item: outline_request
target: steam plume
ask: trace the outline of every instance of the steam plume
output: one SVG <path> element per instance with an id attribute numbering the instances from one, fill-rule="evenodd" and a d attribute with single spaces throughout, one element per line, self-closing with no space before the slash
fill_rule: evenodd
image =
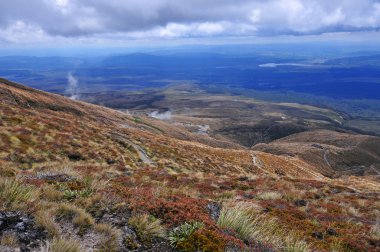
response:
<path id="1" fill-rule="evenodd" d="M 171 118 L 171 111 L 166 111 L 162 113 L 158 112 L 160 111 L 155 111 L 151 113 L 150 112 L 149 116 L 160 120 L 170 120 Z"/>
<path id="2" fill-rule="evenodd" d="M 68 73 L 67 78 L 68 81 L 66 89 L 66 93 L 69 97 L 70 99 L 74 100 L 78 100 L 80 99 L 80 95 L 78 83 L 77 77 L 76 79 L 71 73 Z"/>

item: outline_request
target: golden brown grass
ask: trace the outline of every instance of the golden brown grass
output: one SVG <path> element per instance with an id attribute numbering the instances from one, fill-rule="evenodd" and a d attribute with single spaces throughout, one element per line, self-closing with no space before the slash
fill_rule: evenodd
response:
<path id="1" fill-rule="evenodd" d="M 40 210 L 35 213 L 35 218 L 36 224 L 44 228 L 48 233 L 51 239 L 59 236 L 59 229 L 57 224 L 54 220 L 54 216 L 52 215 L 51 210 Z"/>
<path id="2" fill-rule="evenodd" d="M 263 192 L 257 195 L 257 198 L 261 200 L 273 200 L 282 198 L 282 195 L 279 193 L 277 192 L 272 191 L 268 192 Z"/>
<path id="3" fill-rule="evenodd" d="M 57 202 L 63 200 L 64 196 L 64 193 L 55 189 L 55 187 L 51 185 L 44 185 L 41 189 L 41 198 L 46 200 L 51 201 Z"/>
<path id="4" fill-rule="evenodd" d="M 43 249 L 42 247 L 42 252 L 81 252 L 81 249 L 79 241 L 72 239 L 58 238 L 54 238 L 50 243 L 49 241 Z"/>
<path id="5" fill-rule="evenodd" d="M 128 224 L 132 226 L 141 240 L 149 242 L 150 241 L 155 237 L 165 237 L 166 233 L 166 232 L 165 228 L 161 225 L 161 221 L 160 220 L 146 214 L 141 214 L 143 215 L 138 215 L 134 216 L 129 219 Z"/>
<path id="6" fill-rule="evenodd" d="M 100 223 L 102 224 L 96 224 L 94 228 L 96 232 L 98 232 L 102 234 L 101 240 L 99 246 L 99 251 L 104 252 L 115 252 L 119 250 L 120 241 L 121 237 L 121 231 L 114 227 L 108 224 L 104 224 Z"/>
<path id="7" fill-rule="evenodd" d="M 22 183 L 14 179 L 6 178 L 8 179 L 0 178 L 0 209 L 7 210 L 25 210 L 28 208 L 28 204 L 32 202 L 36 199 L 37 193 L 34 187 L 22 184 Z"/>
<path id="8" fill-rule="evenodd" d="M 57 205 L 55 210 L 55 214 L 58 219 L 64 219 L 72 221 L 72 222 L 75 226 L 79 228 L 79 231 L 81 234 L 91 227 L 95 224 L 95 222 L 92 216 L 83 210 L 83 209 L 71 204 L 66 203 L 62 203 L 58 205 Z"/>
<path id="9" fill-rule="evenodd" d="M 277 220 L 260 213 L 260 207 L 251 203 L 240 202 L 233 206 L 225 206 L 222 210 L 218 222 L 219 227 L 229 230 L 234 230 L 236 233 L 238 238 L 247 242 L 254 241 L 266 244 L 271 244 L 278 249 L 290 252 L 304 252 L 309 251 L 308 245 L 297 237 L 294 233 L 288 232 L 282 229 Z"/>

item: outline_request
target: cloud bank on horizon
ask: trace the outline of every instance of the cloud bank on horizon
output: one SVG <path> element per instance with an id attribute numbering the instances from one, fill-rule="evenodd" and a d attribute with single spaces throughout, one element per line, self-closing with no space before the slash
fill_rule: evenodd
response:
<path id="1" fill-rule="evenodd" d="M 378 32 L 380 28 L 380 0 L 106 0 L 15 0 L 9 1 L 1 0 L 0 5 L 2 12 L 0 16 L 0 43 L 6 44 L 31 43 L 53 43 L 59 41 L 112 41 L 133 39 L 196 38 L 260 36 L 297 35 L 305 35 L 341 32 L 358 32 L 363 31 Z"/>

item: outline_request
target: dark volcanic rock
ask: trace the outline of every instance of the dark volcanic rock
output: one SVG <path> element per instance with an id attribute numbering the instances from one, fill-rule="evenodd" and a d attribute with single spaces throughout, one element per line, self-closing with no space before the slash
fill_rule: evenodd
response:
<path id="1" fill-rule="evenodd" d="M 301 200 L 297 200 L 295 201 L 295 205 L 299 207 L 302 206 L 306 206 L 307 205 L 307 201 L 302 199 Z"/>
<path id="2" fill-rule="evenodd" d="M 74 180 L 74 178 L 66 174 L 62 173 L 56 174 L 52 174 L 48 173 L 46 174 L 38 174 L 37 178 L 40 179 L 47 181 L 62 182 L 66 182 Z"/>
<path id="3" fill-rule="evenodd" d="M 335 229 L 329 228 L 327 230 L 327 234 L 331 236 L 336 236 L 337 235 L 337 231 Z"/>
<path id="4" fill-rule="evenodd" d="M 323 240 L 324 237 L 322 233 L 318 231 L 314 231 L 312 234 L 313 237 L 320 240 Z"/>
<path id="5" fill-rule="evenodd" d="M 221 207 L 218 203 L 214 202 L 210 202 L 207 206 L 207 209 L 212 219 L 216 220 L 214 221 L 218 220 L 218 219 L 220 215 Z"/>
<path id="6" fill-rule="evenodd" d="M 77 161 L 84 160 L 84 157 L 79 153 L 68 153 L 67 156 L 71 161 Z"/>
<path id="7" fill-rule="evenodd" d="M 46 240 L 47 236 L 47 231 L 41 228 L 36 225 L 34 220 L 31 216 L 18 212 L 0 212 L 0 237 L 4 234 L 13 234 L 17 237 L 20 246 L 20 250 L 26 252 L 40 245 L 42 241 Z"/>

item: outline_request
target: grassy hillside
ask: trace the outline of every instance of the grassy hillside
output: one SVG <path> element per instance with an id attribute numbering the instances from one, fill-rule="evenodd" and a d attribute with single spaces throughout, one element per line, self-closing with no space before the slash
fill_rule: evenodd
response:
<path id="1" fill-rule="evenodd" d="M 49 94 L 1 79 L 0 89 L 0 251 L 10 251 L 20 248 L 24 251 L 252 251 L 377 251 L 380 245 L 379 216 L 380 189 L 378 181 L 372 176 L 355 177 L 349 176 L 332 179 L 324 176 L 322 170 L 317 166 L 300 157 L 248 149 L 225 140 L 208 137 L 202 138 L 183 127 L 141 116 L 137 117 L 107 108 L 70 100 L 58 95 Z"/>

